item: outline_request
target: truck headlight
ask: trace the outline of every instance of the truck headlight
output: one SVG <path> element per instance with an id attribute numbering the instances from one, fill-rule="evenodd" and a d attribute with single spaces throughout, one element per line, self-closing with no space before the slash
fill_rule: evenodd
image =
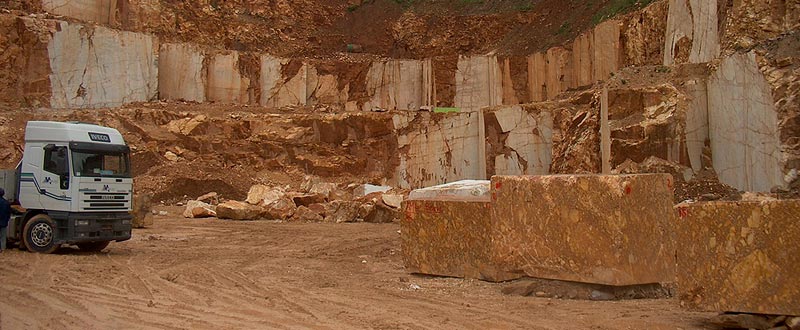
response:
<path id="1" fill-rule="evenodd" d="M 88 226 L 89 224 L 89 220 L 76 220 L 76 226 Z"/>
<path id="2" fill-rule="evenodd" d="M 121 223 L 124 225 L 129 225 L 131 224 L 131 220 L 127 219 L 124 220 L 123 219 Z"/>

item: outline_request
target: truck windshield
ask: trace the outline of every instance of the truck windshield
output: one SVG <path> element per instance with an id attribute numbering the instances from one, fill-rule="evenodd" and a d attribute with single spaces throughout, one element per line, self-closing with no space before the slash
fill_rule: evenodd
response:
<path id="1" fill-rule="evenodd" d="M 93 152 L 81 150 L 72 152 L 72 160 L 75 177 L 110 177 L 127 178 L 131 177 L 130 173 L 129 158 L 128 153 L 116 153 L 103 151 Z"/>

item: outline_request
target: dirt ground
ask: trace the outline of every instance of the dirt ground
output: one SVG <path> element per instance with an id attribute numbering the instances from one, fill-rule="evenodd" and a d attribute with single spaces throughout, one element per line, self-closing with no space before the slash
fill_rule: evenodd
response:
<path id="1" fill-rule="evenodd" d="M 418 276 L 406 273 L 402 265 L 399 225 L 278 223 L 274 222 L 233 222 L 217 220 L 189 220 L 170 215 L 156 217 L 153 228 L 136 230 L 130 242 L 114 243 L 102 253 L 85 253 L 66 248 L 51 256 L 11 250 L 0 255 L 0 329 L 407 329 L 704 329 L 703 322 L 712 314 L 687 312 L 673 299 L 602 302 L 511 296 L 503 295 L 500 290 L 506 285 L 459 279 Z M 169 208 L 170 214 L 178 214 L 179 208 Z"/>

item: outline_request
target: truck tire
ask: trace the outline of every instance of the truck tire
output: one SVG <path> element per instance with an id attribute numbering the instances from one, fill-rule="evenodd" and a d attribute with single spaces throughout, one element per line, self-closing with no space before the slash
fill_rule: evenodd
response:
<path id="1" fill-rule="evenodd" d="M 76 244 L 81 251 L 92 252 L 97 252 L 101 251 L 106 248 L 109 244 L 111 242 L 107 241 L 102 241 L 104 242 L 92 242 L 78 243 Z"/>
<path id="2" fill-rule="evenodd" d="M 48 216 L 44 214 L 38 214 L 40 215 L 33 216 L 26 224 L 23 231 L 24 236 L 23 239 L 25 245 L 29 251 L 47 254 L 51 253 L 58 249 L 59 245 L 55 244 L 55 237 L 57 228 L 55 222 Z"/>

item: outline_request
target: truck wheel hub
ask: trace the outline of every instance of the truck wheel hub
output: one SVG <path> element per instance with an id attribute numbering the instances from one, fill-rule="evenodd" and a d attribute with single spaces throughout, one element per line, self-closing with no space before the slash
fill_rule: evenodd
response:
<path id="1" fill-rule="evenodd" d="M 39 223 L 34 226 L 31 231 L 31 241 L 37 246 L 42 247 L 46 246 L 50 244 L 53 238 L 53 232 L 52 227 L 45 223 Z"/>

